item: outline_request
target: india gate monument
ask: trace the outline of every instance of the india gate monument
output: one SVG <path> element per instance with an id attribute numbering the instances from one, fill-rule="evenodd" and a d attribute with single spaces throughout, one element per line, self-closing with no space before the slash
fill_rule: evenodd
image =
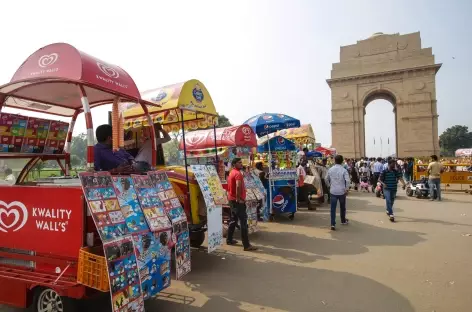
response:
<path id="1" fill-rule="evenodd" d="M 331 89 L 332 113 L 332 144 L 339 154 L 351 158 L 359 158 L 364 156 L 375 157 L 380 155 L 366 155 L 365 125 L 364 121 L 366 106 L 371 102 L 378 99 L 385 99 L 392 104 L 395 115 L 396 153 L 398 157 L 439 155 L 438 126 L 438 120 L 436 96 L 435 77 L 442 64 L 435 64 L 435 58 L 431 48 L 422 48 L 420 32 L 403 35 L 376 33 L 367 39 L 358 41 L 356 44 L 340 47 L 340 62 L 332 64 L 331 77 L 327 82 Z"/>

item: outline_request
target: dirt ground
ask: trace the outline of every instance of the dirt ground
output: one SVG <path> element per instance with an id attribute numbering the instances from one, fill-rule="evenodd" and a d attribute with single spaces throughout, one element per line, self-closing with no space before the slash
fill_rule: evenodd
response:
<path id="1" fill-rule="evenodd" d="M 224 247 L 214 254 L 207 254 L 204 249 L 192 251 L 192 272 L 181 281 L 176 281 L 157 298 L 146 302 L 146 311 L 181 312 L 286 311 L 315 312 L 319 311 L 342 312 L 408 312 L 412 311 L 431 312 L 466 312 L 472 310 L 472 247 L 472 196 L 463 194 L 444 194 L 444 202 L 431 202 L 414 198 L 408 198 L 399 190 L 400 195 L 395 204 L 396 223 L 390 223 L 385 213 L 384 201 L 366 193 L 351 193 L 348 198 L 348 217 L 352 223 L 347 226 L 339 225 L 336 233 L 329 230 L 329 212 L 327 206 L 320 206 L 317 211 L 307 211 L 301 207 L 293 222 L 281 216 L 275 223 L 263 224 L 259 232 L 251 236 L 252 243 L 260 248 L 259 252 L 249 253 L 242 251 L 242 247 Z M 94 311 L 110 311 L 108 298 L 104 298 L 98 301 L 90 302 L 81 310 Z M 21 311 L 6 307 L 0 307 L 0 311 Z"/>

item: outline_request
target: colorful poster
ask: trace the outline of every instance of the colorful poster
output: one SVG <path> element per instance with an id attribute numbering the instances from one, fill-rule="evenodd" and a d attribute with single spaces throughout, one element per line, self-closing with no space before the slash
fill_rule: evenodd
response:
<path id="1" fill-rule="evenodd" d="M 28 117 L 24 116 L 11 114 L 7 113 L 0 113 L 0 152 L 7 152 L 20 153 L 21 151 L 26 130 L 27 125 Z"/>
<path id="2" fill-rule="evenodd" d="M 128 229 L 130 233 L 135 233 L 144 231 L 149 230 L 147 223 L 139 202 L 137 194 L 134 187 L 134 183 L 132 178 L 128 176 L 113 176 L 113 185 L 115 189 L 121 211 L 125 219 Z"/>
<path id="3" fill-rule="evenodd" d="M 262 200 L 264 197 L 264 195 L 259 188 L 259 187 L 256 182 L 254 175 L 250 172 L 244 172 L 244 181 L 247 191 L 249 191 L 254 194 L 254 197 L 251 195 L 251 200 L 253 199 L 258 200 Z M 260 182 L 260 180 L 257 176 L 257 180 L 259 180 Z"/>
<path id="4" fill-rule="evenodd" d="M 259 191 L 260 192 L 258 193 L 262 195 L 261 199 L 262 201 L 261 210 L 261 214 L 266 222 L 267 221 L 269 220 L 269 214 L 270 214 L 267 203 L 267 192 L 262 182 L 257 174 L 253 171 L 251 171 L 251 175 L 252 175 L 256 186 Z"/>
<path id="5" fill-rule="evenodd" d="M 204 198 L 205 203 L 207 207 L 207 210 L 216 206 L 216 204 L 214 200 L 213 195 L 211 192 L 210 187 L 208 184 L 208 180 L 210 176 L 209 172 L 206 167 L 205 165 L 192 165 L 191 168 L 198 183 L 200 187 L 200 189 Z"/>
<path id="6" fill-rule="evenodd" d="M 250 201 L 246 201 L 246 209 L 248 220 L 248 226 L 249 234 L 257 232 L 258 228 L 258 224 L 257 209 L 259 202 L 254 200 Z"/>
<path id="7" fill-rule="evenodd" d="M 223 234 L 222 211 L 222 206 L 216 206 L 208 209 L 207 217 L 208 237 L 208 253 L 211 253 L 219 247 L 223 245 Z"/>
<path id="8" fill-rule="evenodd" d="M 177 222 L 183 221 L 187 221 L 186 215 L 183 208 L 177 195 L 173 189 L 172 185 L 168 179 L 167 174 L 163 171 L 155 171 L 153 172 L 148 172 L 147 180 L 146 183 L 150 184 L 157 192 L 157 194 L 153 194 L 157 199 L 161 201 L 161 205 L 163 205 L 165 212 L 173 224 Z"/>
<path id="9" fill-rule="evenodd" d="M 50 127 L 46 142 L 46 145 L 44 149 L 44 154 L 59 154 L 63 152 L 63 150 L 69 127 L 69 124 L 64 122 L 58 121 L 52 121 Z"/>
<path id="10" fill-rule="evenodd" d="M 213 196 L 214 201 L 216 205 L 227 205 L 228 203 L 226 192 L 223 187 L 217 171 L 215 167 L 216 166 L 209 165 L 205 166 L 208 171 L 209 175 L 208 180 L 208 185 Z"/>
<path id="11" fill-rule="evenodd" d="M 189 233 L 187 221 L 181 221 L 173 224 L 173 232 L 175 236 L 175 242 L 176 240 L 175 248 L 176 270 L 176 277 L 178 281 L 180 279 L 191 271 L 191 265 L 190 246 Z"/>
<path id="12" fill-rule="evenodd" d="M 119 205 L 116 194 L 114 189 L 111 175 L 107 172 L 98 172 L 96 173 L 81 173 L 79 174 L 83 189 L 89 209 L 95 223 L 98 232 L 103 242 L 105 242 L 128 235 L 128 228 L 125 223 L 125 219 Z"/>
<path id="13" fill-rule="evenodd" d="M 223 244 L 223 230 L 222 209 L 221 205 L 217 205 L 214 200 L 212 189 L 208 183 L 219 183 L 222 188 L 221 183 L 218 177 L 216 175 L 216 181 L 210 179 L 211 174 L 207 167 L 211 166 L 197 165 L 192 165 L 191 167 L 199 185 L 204 199 L 207 210 L 207 220 L 208 250 L 209 254 Z"/>
<path id="14" fill-rule="evenodd" d="M 104 243 L 103 247 L 108 265 L 109 280 L 111 296 L 112 308 L 114 312 L 131 311 L 135 311 L 144 312 L 144 301 L 141 290 L 141 286 L 133 240 L 130 235 L 110 242 Z"/>
<path id="15" fill-rule="evenodd" d="M 156 295 L 161 291 L 169 286 L 170 286 L 170 256 L 171 248 L 169 248 L 171 231 L 167 231 L 157 232 L 153 233 L 149 231 L 132 235 L 134 242 L 136 256 L 139 272 L 141 282 L 141 286 L 144 299 L 147 299 Z"/>

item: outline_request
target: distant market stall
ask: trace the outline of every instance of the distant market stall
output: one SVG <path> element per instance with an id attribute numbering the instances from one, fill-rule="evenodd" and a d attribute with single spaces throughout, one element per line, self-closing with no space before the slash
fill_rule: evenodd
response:
<path id="1" fill-rule="evenodd" d="M 459 149 L 455 151 L 455 156 L 458 157 L 472 157 L 472 148 L 467 148 L 465 149 Z"/>
<path id="2" fill-rule="evenodd" d="M 211 97 L 204 84 L 196 79 L 192 80 L 146 91 L 141 94 L 142 98 L 160 107 L 149 107 L 149 119 L 144 113 L 141 107 L 134 104 L 127 105 L 124 114 L 124 131 L 131 131 L 134 138 L 135 148 L 139 148 L 139 144 L 145 128 L 152 124 L 159 124 L 168 132 L 181 132 L 183 141 L 186 142 L 186 130 L 192 130 L 212 128 L 215 132 L 218 119 L 218 115 Z M 162 149 L 158 150 L 157 163 L 160 168 L 166 170 L 169 179 L 182 202 L 189 221 L 190 239 L 192 247 L 198 247 L 204 242 L 208 216 L 211 207 L 205 207 L 205 203 L 198 199 L 203 198 L 197 179 L 187 163 L 186 150 L 186 144 L 184 144 L 184 166 L 174 166 L 166 167 Z M 211 209 L 211 212 L 218 213 L 218 209 Z M 215 232 L 220 231 L 215 228 Z"/>
<path id="3" fill-rule="evenodd" d="M 317 151 L 324 155 L 325 157 L 332 156 L 336 155 L 336 150 L 332 148 L 328 148 L 320 146 L 316 148 L 315 147 L 315 151 Z"/>
<path id="4" fill-rule="evenodd" d="M 186 154 L 189 164 L 193 165 L 198 164 L 214 164 L 218 169 L 218 173 L 222 182 L 226 181 L 225 168 L 225 164 L 230 163 L 234 157 L 238 157 L 242 158 L 244 163 L 248 166 L 252 153 L 251 149 L 257 147 L 257 138 L 251 127 L 246 125 L 233 126 L 208 130 L 199 130 L 188 133 L 185 138 L 186 148 Z M 179 147 L 183 156 L 184 141 L 181 139 Z"/>
<path id="5" fill-rule="evenodd" d="M 275 135 L 281 136 L 294 142 L 299 149 L 307 148 L 311 150 L 315 148 L 316 140 L 313 129 L 311 124 L 305 124 L 297 128 L 293 128 L 277 131 Z"/>

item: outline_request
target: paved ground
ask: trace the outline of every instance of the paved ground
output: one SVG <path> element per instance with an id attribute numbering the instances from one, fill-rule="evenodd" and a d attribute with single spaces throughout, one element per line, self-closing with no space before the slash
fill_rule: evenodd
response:
<path id="1" fill-rule="evenodd" d="M 146 311 L 224 312 L 241 311 L 275 311 L 386 312 L 408 312 L 412 311 L 437 312 L 466 312 L 472 310 L 472 247 L 472 195 L 446 194 L 443 203 L 407 198 L 402 195 L 396 203 L 397 223 L 391 224 L 384 212 L 384 200 L 375 198 L 370 194 L 357 193 L 349 195 L 348 204 L 350 225 L 341 227 L 335 232 L 330 232 L 327 207 L 322 207 L 317 211 L 300 211 L 293 222 L 282 217 L 277 223 L 264 224 L 259 232 L 250 237 L 254 244 L 261 248 L 258 253 L 244 253 L 241 247 L 224 247 L 220 252 L 209 255 L 203 250 L 192 252 L 193 271 L 181 282 L 176 282 L 158 298 L 147 302 Z M 89 305 L 97 311 L 108 311 L 110 302 L 106 299 Z M 0 311 L 20 311 L 3 307 Z"/>

